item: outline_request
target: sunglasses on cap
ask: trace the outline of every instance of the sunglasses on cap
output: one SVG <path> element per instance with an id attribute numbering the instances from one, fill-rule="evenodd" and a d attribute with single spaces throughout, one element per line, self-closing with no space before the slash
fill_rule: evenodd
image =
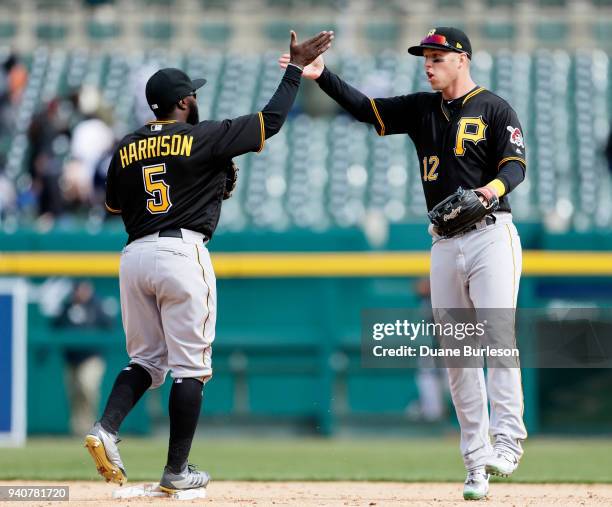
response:
<path id="1" fill-rule="evenodd" d="M 428 36 L 421 40 L 420 45 L 432 44 L 441 45 L 447 47 L 453 51 L 467 54 L 469 59 L 471 58 L 470 54 L 467 52 L 454 46 L 448 42 L 446 36 L 439 34 L 434 34 Z"/>
<path id="2" fill-rule="evenodd" d="M 441 45 L 449 47 L 453 47 L 448 43 L 446 36 L 438 34 L 434 34 L 428 36 L 421 40 L 420 44 L 422 45 L 427 44 L 434 44 Z"/>

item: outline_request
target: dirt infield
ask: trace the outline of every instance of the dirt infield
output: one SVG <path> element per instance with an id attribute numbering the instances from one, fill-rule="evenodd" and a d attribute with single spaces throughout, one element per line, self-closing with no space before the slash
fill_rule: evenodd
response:
<path id="1" fill-rule="evenodd" d="M 467 505 L 461 498 L 461 485 L 445 483 L 377 483 L 355 482 L 242 482 L 220 481 L 211 483 L 208 489 L 208 498 L 203 500 L 183 501 L 153 498 L 134 498 L 127 500 L 112 500 L 112 493 L 115 487 L 99 482 L 40 482 L 0 481 L 0 485 L 61 485 L 70 487 L 70 505 L 101 506 L 166 505 L 170 504 L 224 506 L 377 506 L 394 506 L 415 505 L 444 507 L 454 505 Z M 571 505 L 592 506 L 612 505 L 612 485 L 560 484 L 506 484 L 499 482 L 492 484 L 490 498 L 485 502 L 486 507 L 535 506 L 564 506 Z M 2 505 L 26 506 L 62 506 L 63 502 L 21 502 L 2 502 Z"/>

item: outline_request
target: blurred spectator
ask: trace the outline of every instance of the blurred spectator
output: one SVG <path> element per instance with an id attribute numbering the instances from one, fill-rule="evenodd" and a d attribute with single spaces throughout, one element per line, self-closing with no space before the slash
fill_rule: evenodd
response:
<path id="1" fill-rule="evenodd" d="M 85 345 L 76 349 L 66 349 L 64 358 L 67 366 L 66 375 L 67 390 L 69 394 L 71 410 L 71 428 L 75 434 L 83 434 L 95 419 L 98 407 L 100 387 L 105 368 L 104 362 L 95 348 Z M 112 325 L 112 319 L 104 310 L 102 304 L 95 295 L 93 285 L 88 281 L 83 280 L 76 283 L 71 293 L 64 304 L 60 313 L 54 320 L 54 326 L 58 328 L 70 329 L 110 329 Z"/>
<path id="2" fill-rule="evenodd" d="M 73 208 L 89 208 L 93 202 L 94 194 L 94 179 L 97 167 L 101 160 L 113 147 L 115 141 L 113 131 L 102 118 L 101 107 L 101 98 L 98 90 L 91 87 L 84 87 L 79 94 L 79 110 L 84 118 L 73 128 L 70 150 L 70 160 L 64 165 L 62 181 L 62 186 L 65 200 Z"/>
<path id="3" fill-rule="evenodd" d="M 16 109 L 20 102 L 27 83 L 27 71 L 25 67 L 19 60 L 18 56 L 14 53 L 10 53 L 0 67 L 0 156 L 4 159 L 7 153 L 11 137 L 13 135 L 15 128 Z"/>
<path id="4" fill-rule="evenodd" d="M 88 212 L 95 201 L 94 186 L 99 165 L 113 147 L 115 140 L 108 116 L 102 106 L 100 94 L 96 88 L 86 86 L 66 98 L 56 98 L 51 101 L 33 118 L 28 133 L 31 148 L 30 153 L 29 169 L 32 180 L 32 192 L 38 204 L 39 225 L 49 227 L 66 212 Z"/>
<path id="5" fill-rule="evenodd" d="M 103 154 L 97 163 L 94 171 L 93 182 L 93 200 L 92 198 L 93 205 L 103 210 L 105 218 L 111 218 L 114 216 L 107 213 L 104 208 L 106 187 L 106 178 L 111 159 L 113 155 L 116 142 L 115 140 L 108 151 Z"/>
<path id="6" fill-rule="evenodd" d="M 2 222 L 7 213 L 15 210 L 16 204 L 16 192 L 12 181 L 4 175 L 0 168 L 0 223 Z"/>
<path id="7" fill-rule="evenodd" d="M 27 84 L 28 75 L 26 67 L 21 62 L 17 54 L 15 53 L 11 53 L 3 64 L 3 70 L 6 77 L 7 88 L 6 91 L 8 99 L 12 104 L 18 104 L 20 101 Z"/>
<path id="8" fill-rule="evenodd" d="M 45 108 L 33 117 L 28 133 L 30 148 L 29 170 L 32 181 L 32 190 L 38 202 L 38 215 L 52 220 L 61 215 L 65 207 L 62 197 L 60 185 L 63 159 L 68 150 L 69 142 L 69 117 L 70 111 L 58 97 L 48 103 Z"/>
<path id="9" fill-rule="evenodd" d="M 441 422 L 447 417 L 445 399 L 448 388 L 448 383 L 445 369 L 436 366 L 434 358 L 428 357 L 419 357 L 419 364 L 416 376 L 416 381 L 419 398 L 407 407 L 406 412 L 408 417 L 412 420 L 430 422 Z M 424 322 L 433 322 L 433 315 L 431 307 L 431 300 L 430 283 L 428 277 L 417 281 L 415 285 L 415 290 L 421 301 L 420 305 Z M 421 337 L 422 340 L 428 337 Z M 430 346 L 435 345 L 431 342 Z"/>
<path id="10" fill-rule="evenodd" d="M 21 63 L 17 54 L 12 52 L 7 57 L 0 68 L 0 94 L 1 122 L 5 125 L 12 125 L 14 107 L 19 104 L 27 83 L 28 74 L 25 66 Z"/>

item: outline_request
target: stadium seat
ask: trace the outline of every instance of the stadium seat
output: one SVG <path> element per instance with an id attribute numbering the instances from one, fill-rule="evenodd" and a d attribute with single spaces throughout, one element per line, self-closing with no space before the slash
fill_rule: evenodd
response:
<path id="1" fill-rule="evenodd" d="M 593 31 L 597 42 L 599 47 L 607 48 L 612 45 L 612 21 L 608 20 L 599 20 L 594 23 L 593 27 Z"/>
<path id="2" fill-rule="evenodd" d="M 144 7 L 171 7 L 175 5 L 176 4 L 176 0 L 140 0 Z"/>
<path id="3" fill-rule="evenodd" d="M 141 26 L 141 32 L 143 37 L 160 42 L 170 40 L 174 34 L 175 31 L 174 26 L 171 22 L 161 21 L 149 21 L 143 23 Z"/>
<path id="4" fill-rule="evenodd" d="M 399 38 L 401 31 L 401 27 L 399 23 L 393 22 L 377 23 L 368 23 L 365 27 L 365 36 L 368 43 L 372 49 L 377 50 L 383 49 L 389 47 L 394 47 Z"/>
<path id="5" fill-rule="evenodd" d="M 200 0 L 200 4 L 204 10 L 213 10 L 217 9 L 226 10 L 229 2 L 226 0 Z"/>
<path id="6" fill-rule="evenodd" d="M 266 3 L 268 7 L 273 8 L 280 8 L 287 9 L 293 6 L 293 0 L 266 0 Z"/>
<path id="7" fill-rule="evenodd" d="M 10 39 L 14 37 L 17 33 L 17 26 L 15 22 L 9 21 L 4 21 L 0 23 L 0 39 Z"/>
<path id="8" fill-rule="evenodd" d="M 540 42 L 549 43 L 559 43 L 565 39 L 569 32 L 569 28 L 568 24 L 564 22 L 547 21 L 537 23 L 535 29 L 535 34 Z"/>
<path id="9" fill-rule="evenodd" d="M 514 39 L 516 32 L 516 27 L 514 23 L 510 22 L 487 22 L 481 26 L 481 32 L 483 36 L 489 39 L 502 40 L 506 41 Z"/>
<path id="10" fill-rule="evenodd" d="M 567 5 L 567 0 L 538 0 L 538 5 L 545 8 L 548 7 L 566 7 Z"/>
<path id="11" fill-rule="evenodd" d="M 65 9 L 67 6 L 67 2 L 64 0 L 36 0 L 36 5 L 37 9 L 45 10 L 60 9 Z"/>
<path id="12" fill-rule="evenodd" d="M 42 42 L 49 42 L 60 41 L 66 37 L 69 31 L 67 25 L 58 23 L 42 23 L 36 26 L 36 35 L 38 39 Z"/>
<path id="13" fill-rule="evenodd" d="M 231 26 L 225 23 L 204 23 L 199 26 L 197 31 L 200 38 L 209 45 L 225 45 L 231 37 L 233 31 Z"/>
<path id="14" fill-rule="evenodd" d="M 464 0 L 437 0 L 437 4 L 438 8 L 463 8 L 464 4 Z"/>
<path id="15" fill-rule="evenodd" d="M 119 23 L 109 22 L 105 22 L 94 20 L 89 20 L 86 26 L 86 31 L 89 38 L 93 41 L 99 41 L 116 38 L 121 34 L 121 27 Z"/>
<path id="16" fill-rule="evenodd" d="M 302 30 L 304 38 L 311 37 L 322 31 L 334 31 L 337 38 L 339 35 L 338 26 L 332 22 L 315 22 L 313 23 L 304 23 Z"/>
<path id="17" fill-rule="evenodd" d="M 291 28 L 299 32 L 300 31 L 300 26 L 290 22 L 282 21 L 274 21 L 263 24 L 264 35 L 273 41 L 287 41 Z"/>

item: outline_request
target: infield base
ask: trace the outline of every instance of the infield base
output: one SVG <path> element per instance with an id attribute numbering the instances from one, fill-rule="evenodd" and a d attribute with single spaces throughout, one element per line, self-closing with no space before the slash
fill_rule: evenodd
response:
<path id="1" fill-rule="evenodd" d="M 112 495 L 114 499 L 123 499 L 149 497 L 170 498 L 176 500 L 189 500 L 205 498 L 207 496 L 205 488 L 192 489 L 170 493 L 165 492 L 160 489 L 159 484 L 152 483 L 150 484 L 146 484 L 131 486 L 123 488 L 119 488 L 114 491 Z"/>

